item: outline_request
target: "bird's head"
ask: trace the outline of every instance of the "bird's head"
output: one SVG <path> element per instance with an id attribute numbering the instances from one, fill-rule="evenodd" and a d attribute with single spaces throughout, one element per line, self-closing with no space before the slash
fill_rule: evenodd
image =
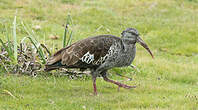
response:
<path id="1" fill-rule="evenodd" d="M 134 43 L 135 45 L 136 42 L 142 45 L 150 54 L 153 58 L 154 58 L 154 57 L 148 46 L 141 38 L 138 31 L 136 29 L 132 28 L 128 28 L 121 33 L 122 37 L 122 39 L 124 39 L 132 41 L 132 43 Z"/>

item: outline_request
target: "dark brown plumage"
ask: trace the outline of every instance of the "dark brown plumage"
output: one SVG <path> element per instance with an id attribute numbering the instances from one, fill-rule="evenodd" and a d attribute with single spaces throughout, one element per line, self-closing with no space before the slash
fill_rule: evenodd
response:
<path id="1" fill-rule="evenodd" d="M 73 45 L 71 45 L 56 52 L 48 61 L 45 69 L 46 71 L 55 69 L 60 68 L 60 65 L 57 65 L 61 63 L 61 67 L 62 66 L 69 68 L 78 68 L 83 69 L 92 68 L 96 68 L 103 62 L 96 64 L 88 64 L 84 62 L 83 62 L 79 59 L 82 58 L 88 51 L 90 54 L 94 54 L 94 59 L 96 63 L 100 58 L 105 56 L 108 52 L 109 48 L 111 47 L 114 42 L 121 42 L 121 39 L 118 37 L 111 35 L 99 35 L 99 36 L 87 38 L 72 44 Z"/>
<path id="2" fill-rule="evenodd" d="M 114 67 L 121 67 L 128 66 L 131 64 L 135 57 L 136 49 L 136 45 L 135 47 L 136 42 L 140 43 L 151 55 L 153 58 L 153 56 L 150 50 L 146 44 L 139 36 L 139 34 L 137 30 L 133 28 L 128 28 L 122 32 L 122 38 L 111 35 L 101 35 L 93 37 L 90 37 L 79 41 L 65 48 L 61 49 L 57 52 L 50 58 L 48 60 L 46 65 L 45 66 L 45 70 L 48 71 L 60 68 L 75 68 L 86 69 L 90 69 L 93 81 L 94 93 L 97 94 L 96 85 L 96 76 L 101 75 L 105 81 L 113 83 L 119 86 L 119 87 L 128 88 L 133 88 L 136 86 L 130 86 L 108 79 L 106 73 L 108 70 Z"/>

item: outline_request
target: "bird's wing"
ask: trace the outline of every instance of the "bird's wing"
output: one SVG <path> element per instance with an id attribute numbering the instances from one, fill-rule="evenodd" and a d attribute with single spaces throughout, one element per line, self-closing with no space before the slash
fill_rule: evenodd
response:
<path id="1" fill-rule="evenodd" d="M 73 44 L 73 45 L 64 51 L 63 51 L 62 55 L 62 59 L 61 63 L 64 65 L 73 65 L 77 63 L 80 60 L 85 63 L 89 64 L 93 64 L 98 65 L 103 62 L 101 58 L 105 57 L 106 54 L 108 54 L 108 51 L 111 46 L 115 41 L 119 39 L 120 38 L 110 35 L 100 35 L 102 36 L 98 36 L 90 38 L 85 39 Z"/>
<path id="2" fill-rule="evenodd" d="M 107 55 L 109 49 L 114 42 L 121 41 L 119 37 L 117 37 L 110 35 L 99 35 L 101 36 L 92 37 L 79 41 L 73 44 L 68 47 L 62 49 L 55 53 L 52 58 L 48 60 L 48 64 L 52 64 L 56 62 L 61 60 L 61 64 L 69 66 L 74 65 L 80 61 L 85 63 L 87 64 L 91 64 L 98 65 L 102 63 L 105 59 L 105 55 Z"/>

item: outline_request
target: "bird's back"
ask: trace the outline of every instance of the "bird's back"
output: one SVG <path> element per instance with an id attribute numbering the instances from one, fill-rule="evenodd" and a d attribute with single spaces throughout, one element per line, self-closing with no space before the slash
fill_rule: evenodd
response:
<path id="1" fill-rule="evenodd" d="M 51 57 L 48 60 L 45 68 L 47 71 L 50 70 L 56 69 L 61 67 L 68 68 L 79 68 L 83 69 L 92 68 L 96 68 L 98 67 L 106 60 L 109 49 L 115 42 L 121 42 L 121 38 L 111 35 L 98 35 L 100 36 L 91 37 L 81 40 L 67 47 L 63 48 L 58 51 Z"/>

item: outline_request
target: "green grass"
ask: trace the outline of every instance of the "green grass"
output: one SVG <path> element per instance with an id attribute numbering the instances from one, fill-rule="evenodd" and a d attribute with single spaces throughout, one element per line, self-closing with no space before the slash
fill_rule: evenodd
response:
<path id="1" fill-rule="evenodd" d="M 65 77 L 58 77 L 47 75 L 39 75 L 36 78 L 28 76 L 10 75 L 0 72 L 0 109 L 10 110 L 19 109 L 47 110 L 52 109 L 85 110 L 115 110 L 148 109 L 190 110 L 198 110 L 198 51 L 198 13 L 198 4 L 197 0 L 113 0 L 59 0 L 55 1 L 47 0 L 43 1 L 39 0 L 0 0 L 0 38 L 7 40 L 5 33 L 10 34 L 7 36 L 12 36 L 13 30 L 12 25 L 15 15 L 17 16 L 16 27 L 16 34 L 18 42 L 22 38 L 28 35 L 21 24 L 23 22 L 33 29 L 37 38 L 41 43 L 45 43 L 48 47 L 53 46 L 60 48 L 62 47 L 62 37 L 64 34 L 64 26 L 68 13 L 70 13 L 74 24 L 72 28 L 74 30 L 73 37 L 73 42 L 87 37 L 102 34 L 111 34 L 120 36 L 121 31 L 129 27 L 134 27 L 138 29 L 144 40 L 149 45 L 155 56 L 153 60 L 144 49 L 137 44 L 137 55 L 133 64 L 140 68 L 140 73 L 130 68 L 115 68 L 108 72 L 112 73 L 111 79 L 124 80 L 113 74 L 117 72 L 128 76 L 133 77 L 133 81 L 121 81 L 130 85 L 137 85 L 137 88 L 129 90 L 121 89 L 119 93 L 116 86 L 105 82 L 100 78 L 97 79 L 97 84 L 99 95 L 94 97 L 91 79 L 85 80 L 71 80 Z M 56 35 L 60 36 L 58 40 L 50 40 L 49 35 Z M 40 29 L 35 29 L 36 24 L 42 27 Z M 8 92 L 9 92 L 17 98 L 12 97 Z M 53 54 L 56 51 L 52 50 Z"/>

